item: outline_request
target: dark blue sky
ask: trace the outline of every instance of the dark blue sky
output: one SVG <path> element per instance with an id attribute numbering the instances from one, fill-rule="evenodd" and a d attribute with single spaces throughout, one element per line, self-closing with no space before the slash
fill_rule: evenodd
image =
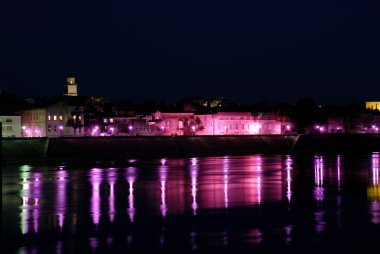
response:
<path id="1" fill-rule="evenodd" d="M 156 99 L 171 101 L 194 95 L 209 97 L 223 96 L 231 101 L 254 102 L 265 98 L 272 102 L 285 101 L 292 102 L 302 96 L 310 96 L 320 103 L 349 103 L 354 101 L 380 99 L 380 0 L 299 0 L 293 1 L 273 0 L 251 1 L 217 1 L 103 0 L 70 1 L 66 0 L 1 0 L 0 5 L 0 87 L 18 95 L 51 97 L 62 94 L 66 76 L 71 74 L 76 76 L 80 95 L 100 95 L 114 99 L 131 99 L 137 101 Z"/>

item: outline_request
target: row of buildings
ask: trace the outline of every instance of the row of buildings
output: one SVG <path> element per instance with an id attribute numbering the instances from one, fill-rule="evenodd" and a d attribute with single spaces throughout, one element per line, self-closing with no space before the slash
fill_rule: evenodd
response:
<path id="1" fill-rule="evenodd" d="M 230 112 L 198 113 L 186 104 L 182 112 L 163 112 L 158 110 L 147 114 L 137 114 L 133 112 L 119 111 L 114 108 L 108 111 L 104 111 L 104 101 L 102 97 L 86 96 L 79 96 L 77 92 L 77 85 L 74 77 L 68 77 L 64 95 L 57 98 L 46 105 L 40 105 L 32 104 L 19 110 L 16 114 L 0 114 L 0 121 L 2 125 L 2 137 L 51 137 L 74 136 L 121 136 L 186 135 L 226 135 L 291 134 L 296 133 L 296 126 L 286 117 L 282 117 L 274 113 Z M 341 117 L 334 117 L 323 123 L 316 123 L 306 132 L 311 133 L 339 133 L 344 132 L 375 133 L 379 132 L 380 116 L 371 115 L 367 117 L 359 117 L 353 128 L 347 126 L 346 120 Z M 372 110 L 380 110 L 380 102 L 370 102 L 365 105 Z M 220 107 L 220 101 L 211 101 L 212 103 L 202 102 L 202 104 Z"/>

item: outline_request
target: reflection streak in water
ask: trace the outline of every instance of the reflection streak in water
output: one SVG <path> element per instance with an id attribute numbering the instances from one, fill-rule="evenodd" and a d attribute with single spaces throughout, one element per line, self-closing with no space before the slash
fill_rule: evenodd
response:
<path id="1" fill-rule="evenodd" d="M 163 219 L 164 218 L 166 217 L 168 208 L 167 209 L 166 198 L 166 190 L 167 174 L 167 170 L 168 172 L 167 165 L 166 167 L 164 162 L 160 167 L 159 170 L 160 187 L 161 193 L 161 201 L 160 208 Z"/>
<path id="2" fill-rule="evenodd" d="M 126 177 L 129 185 L 129 189 L 128 204 L 129 207 L 127 211 L 129 216 L 130 221 L 133 223 L 134 221 L 135 212 L 134 201 L 134 184 L 136 180 L 136 168 L 132 167 L 128 167 L 126 170 Z"/>
<path id="3" fill-rule="evenodd" d="M 190 171 L 191 181 L 191 190 L 192 200 L 192 204 L 191 206 L 193 211 L 193 215 L 196 215 L 197 210 L 198 206 L 197 201 L 197 183 L 198 169 L 197 158 L 192 158 L 191 161 Z"/>
<path id="4" fill-rule="evenodd" d="M 292 160 L 289 154 L 288 156 L 287 154 L 286 158 L 286 162 L 285 160 L 286 165 L 287 179 L 287 188 L 286 195 L 289 203 L 291 200 L 291 194 L 292 196 L 291 189 L 291 174 L 292 164 Z"/>
<path id="5" fill-rule="evenodd" d="M 92 219 L 94 224 L 96 227 L 98 226 L 101 213 L 100 208 L 100 204 L 101 200 L 100 195 L 100 185 L 102 181 L 102 169 L 96 168 L 94 168 L 89 171 L 91 185 L 92 187 L 91 208 Z"/>
<path id="6" fill-rule="evenodd" d="M 66 184 L 67 172 L 63 170 L 59 170 L 56 174 L 57 175 L 56 179 L 57 183 L 56 212 L 56 213 L 58 217 L 58 224 L 61 230 L 63 229 L 64 218 L 66 210 Z"/>
<path id="7" fill-rule="evenodd" d="M 108 212 L 111 223 L 112 222 L 114 221 L 115 213 L 115 198 L 114 189 L 115 183 L 117 179 L 117 173 L 115 168 L 109 168 L 107 173 L 109 185 L 110 185 L 109 205 L 109 210 Z"/>

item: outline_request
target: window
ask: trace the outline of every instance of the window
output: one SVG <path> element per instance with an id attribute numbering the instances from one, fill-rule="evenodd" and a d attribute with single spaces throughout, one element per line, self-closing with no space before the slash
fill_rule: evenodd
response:
<path id="1" fill-rule="evenodd" d="M 54 125 L 54 132 L 57 131 L 56 125 Z"/>
<path id="2" fill-rule="evenodd" d="M 63 119 L 63 116 L 61 115 L 60 114 L 59 118 L 62 122 Z"/>
<path id="3" fill-rule="evenodd" d="M 53 120 L 57 120 L 57 116 L 55 114 L 53 117 Z"/>
<path id="4" fill-rule="evenodd" d="M 113 123 L 113 118 L 110 118 L 110 123 Z"/>
<path id="5" fill-rule="evenodd" d="M 78 119 L 81 120 L 81 116 L 78 116 Z"/>
<path id="6" fill-rule="evenodd" d="M 73 115 L 73 119 L 76 120 L 76 115 Z"/>
<path id="7" fill-rule="evenodd" d="M 51 130 L 51 126 L 49 125 L 46 127 L 48 128 L 48 132 L 52 131 Z"/>
<path id="8" fill-rule="evenodd" d="M 48 118 L 48 120 L 51 120 L 51 117 L 49 113 Z"/>
<path id="9" fill-rule="evenodd" d="M 104 118 L 103 121 L 105 123 L 107 123 L 107 118 Z"/>
<path id="10" fill-rule="evenodd" d="M 12 131 L 12 126 L 6 126 L 6 131 Z"/>

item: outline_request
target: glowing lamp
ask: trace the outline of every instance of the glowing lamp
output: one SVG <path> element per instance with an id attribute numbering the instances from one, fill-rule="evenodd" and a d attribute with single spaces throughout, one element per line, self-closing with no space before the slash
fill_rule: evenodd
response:
<path id="1" fill-rule="evenodd" d="M 58 127 L 60 128 L 58 129 L 63 130 L 63 126 L 62 125 Z"/>
<path id="2" fill-rule="evenodd" d="M 166 128 L 163 126 L 161 126 L 161 129 L 164 130 Z"/>
<path id="3" fill-rule="evenodd" d="M 286 125 L 286 129 L 289 130 L 290 130 L 290 125 Z"/>
<path id="4" fill-rule="evenodd" d="M 195 126 L 191 126 L 193 132 L 194 130 L 195 132 Z"/>
<path id="5" fill-rule="evenodd" d="M 26 128 L 26 126 L 22 126 L 22 129 L 25 130 Z"/>
<path id="6" fill-rule="evenodd" d="M 134 127 L 130 125 L 128 128 L 130 130 L 134 129 L 132 128 Z"/>

